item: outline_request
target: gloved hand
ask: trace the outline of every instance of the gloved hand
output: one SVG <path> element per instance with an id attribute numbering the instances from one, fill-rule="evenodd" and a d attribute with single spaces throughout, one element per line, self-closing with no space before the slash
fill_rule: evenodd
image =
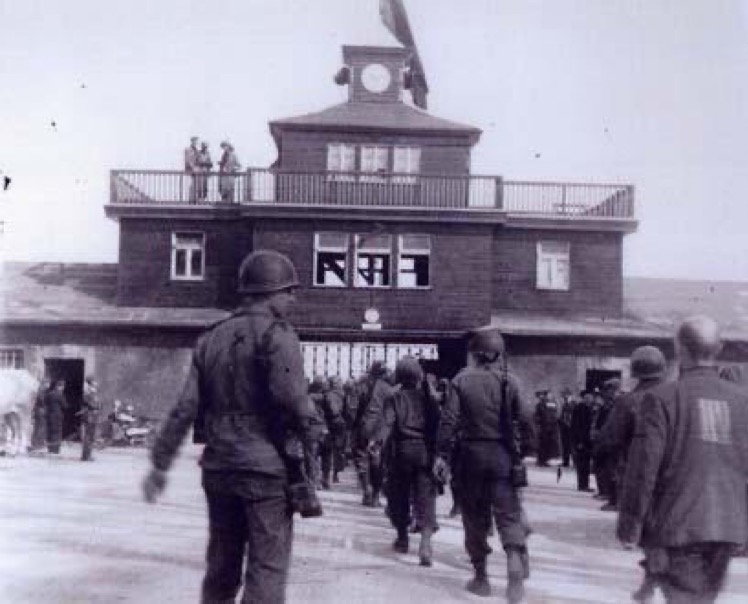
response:
<path id="1" fill-rule="evenodd" d="M 443 458 L 437 456 L 434 462 L 432 471 L 435 479 L 440 483 L 446 485 L 451 481 L 451 470 L 447 461 Z"/>
<path id="2" fill-rule="evenodd" d="M 158 498 L 165 488 L 167 480 L 165 472 L 154 468 L 152 468 L 143 481 L 142 486 L 144 498 L 148 503 L 155 503 Z"/>

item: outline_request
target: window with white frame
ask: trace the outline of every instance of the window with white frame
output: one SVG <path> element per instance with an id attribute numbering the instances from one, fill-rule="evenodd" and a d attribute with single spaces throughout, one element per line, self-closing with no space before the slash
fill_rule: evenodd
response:
<path id="1" fill-rule="evenodd" d="M 319 286 L 342 287 L 347 285 L 348 263 L 347 265 L 349 236 L 344 233 L 316 233 L 314 239 L 314 285 Z"/>
<path id="2" fill-rule="evenodd" d="M 430 265 L 431 243 L 429 235 L 399 235 L 398 275 L 397 286 L 401 288 L 421 288 L 430 286 Z"/>
<path id="3" fill-rule="evenodd" d="M 172 236 L 171 276 L 172 280 L 203 280 L 205 271 L 205 233 L 193 232 L 174 232 Z"/>
<path id="4" fill-rule="evenodd" d="M 537 245 L 537 289 L 568 291 L 570 287 L 570 246 L 569 242 L 545 241 L 539 241 Z"/>
<path id="5" fill-rule="evenodd" d="M 409 175 L 417 175 L 420 171 L 421 149 L 416 147 L 395 147 L 393 151 L 393 171 L 396 175 L 393 178 L 393 182 L 400 184 L 415 184 L 417 177 Z"/>
<path id="6" fill-rule="evenodd" d="M 391 283 L 391 250 L 392 240 L 390 235 L 356 235 L 356 241 L 355 276 L 354 283 L 355 287 L 389 287 Z"/>
<path id="7" fill-rule="evenodd" d="M 9 369 L 24 369 L 24 354 L 22 349 L 0 349 L 0 370 Z"/>
<path id="8" fill-rule="evenodd" d="M 361 182 L 386 182 L 385 175 L 388 170 L 389 148 L 382 146 L 362 146 L 360 150 L 361 155 L 360 162 L 360 170 L 364 173 L 360 177 Z"/>
<path id="9" fill-rule="evenodd" d="M 351 181 L 355 177 L 342 173 L 355 171 L 355 146 L 342 143 L 330 143 L 327 148 L 327 171 L 333 173 L 328 177 L 332 180 L 345 181 Z"/>

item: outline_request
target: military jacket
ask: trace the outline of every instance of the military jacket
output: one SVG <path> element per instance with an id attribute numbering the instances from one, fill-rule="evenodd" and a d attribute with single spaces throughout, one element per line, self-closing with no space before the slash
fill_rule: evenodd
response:
<path id="1" fill-rule="evenodd" d="M 436 438 L 436 432 L 438 424 L 439 410 L 438 403 L 427 398 L 422 388 L 416 388 L 400 389 L 393 392 L 386 399 L 384 409 L 384 419 L 389 435 L 397 441 L 410 440 L 424 440 L 433 445 Z"/>
<path id="2" fill-rule="evenodd" d="M 301 434 L 303 440 L 310 440 L 310 422 L 313 409 L 309 404 L 299 341 L 292 327 L 274 317 L 269 310 L 249 308 L 236 312 L 232 317 L 216 325 L 199 339 L 185 385 L 177 404 L 169 414 L 152 450 L 152 460 L 155 467 L 162 470 L 168 469 L 181 443 L 200 410 L 204 415 L 205 447 L 201 463 L 206 470 L 235 470 L 257 472 L 269 475 L 285 476 L 285 466 L 278 450 L 286 425 Z"/>
<path id="3" fill-rule="evenodd" d="M 639 543 L 645 547 L 673 547 L 705 542 L 745 543 L 748 536 L 747 498 L 748 464 L 748 396 L 730 383 L 719 379 L 714 368 L 698 367 L 683 370 L 678 381 L 661 385 L 647 392 L 643 398 L 630 452 L 620 502 L 620 512 L 617 530 L 620 540 Z"/>

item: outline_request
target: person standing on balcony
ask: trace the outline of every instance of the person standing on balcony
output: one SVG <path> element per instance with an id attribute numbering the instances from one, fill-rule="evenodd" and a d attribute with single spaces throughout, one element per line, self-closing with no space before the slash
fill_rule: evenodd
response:
<path id="1" fill-rule="evenodd" d="M 197 188 L 194 175 L 199 171 L 198 159 L 199 155 L 198 144 L 198 137 L 194 136 L 190 138 L 190 145 L 184 150 L 184 171 L 188 174 L 189 190 L 189 199 L 190 203 L 195 203 L 197 198 Z"/>
<path id="2" fill-rule="evenodd" d="M 228 141 L 224 141 L 219 145 L 223 150 L 222 156 L 219 162 L 219 169 L 221 174 L 219 182 L 219 188 L 221 200 L 226 203 L 230 203 L 234 202 L 234 197 L 236 173 L 240 170 L 241 167 L 233 146 Z"/>
<path id="3" fill-rule="evenodd" d="M 207 142 L 203 141 L 200 146 L 200 149 L 197 156 L 197 173 L 195 178 L 197 191 L 197 201 L 205 201 L 208 194 L 208 186 L 209 174 L 213 165 L 209 150 L 209 146 Z"/>

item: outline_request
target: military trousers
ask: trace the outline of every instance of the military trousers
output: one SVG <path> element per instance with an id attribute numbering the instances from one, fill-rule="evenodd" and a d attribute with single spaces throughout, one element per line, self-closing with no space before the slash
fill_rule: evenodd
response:
<path id="1" fill-rule="evenodd" d="M 711 604 L 715 602 L 724 582 L 735 545 L 726 543 L 702 543 L 683 547 L 653 550 L 645 550 L 645 565 L 648 574 L 661 589 L 668 604 Z"/>
<path id="2" fill-rule="evenodd" d="M 80 425 L 80 438 L 82 446 L 81 460 L 86 461 L 92 459 L 93 446 L 95 441 L 97 428 L 97 417 L 93 416 L 82 418 Z"/>
<path id="3" fill-rule="evenodd" d="M 394 443 L 393 457 L 387 471 L 387 506 L 390 519 L 394 527 L 401 530 L 406 529 L 412 520 L 410 516 L 411 502 L 413 502 L 414 514 L 419 526 L 422 530 L 435 530 L 437 526 L 436 517 L 436 487 L 432 474 L 432 464 L 424 441 L 412 439 Z"/>
<path id="4" fill-rule="evenodd" d="M 242 570 L 244 565 L 244 587 L 241 602 L 245 604 L 273 604 L 285 602 L 285 593 L 291 553 L 293 533 L 292 512 L 288 503 L 285 478 L 247 472 L 207 471 L 203 471 L 203 486 L 207 500 L 209 527 L 209 539 L 206 558 L 207 568 L 202 587 L 202 604 L 219 604 L 234 603 L 242 582 Z"/>
<path id="5" fill-rule="evenodd" d="M 380 491 L 383 484 L 383 478 L 382 449 L 381 445 L 369 446 L 369 441 L 358 435 L 354 442 L 353 456 L 354 458 L 354 465 L 359 478 L 365 485 L 369 485 L 374 491 Z"/>
<path id="6" fill-rule="evenodd" d="M 459 468 L 461 492 L 462 518 L 465 535 L 465 548 L 472 562 L 477 565 L 484 560 L 490 551 L 488 540 L 492 516 L 502 545 L 505 549 L 513 547 L 520 549 L 525 549 L 528 528 L 523 521 L 522 507 L 518 491 L 513 487 L 510 476 L 511 468 L 511 458 L 500 441 L 477 441 L 464 443 L 461 447 Z"/>

